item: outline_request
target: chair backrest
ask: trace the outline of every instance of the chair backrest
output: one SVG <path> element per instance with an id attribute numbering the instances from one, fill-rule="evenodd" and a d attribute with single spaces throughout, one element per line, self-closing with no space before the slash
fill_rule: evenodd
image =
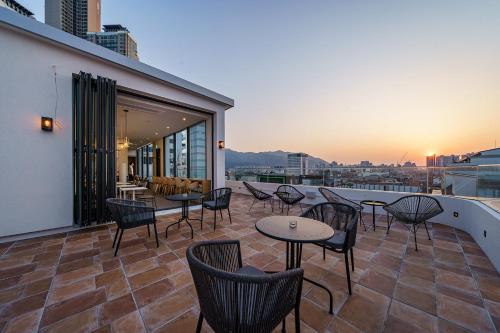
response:
<path id="1" fill-rule="evenodd" d="M 293 186 L 291 185 L 281 185 L 277 188 L 276 192 L 283 193 L 287 193 L 291 195 L 303 195 L 300 191 Z"/>
<path id="2" fill-rule="evenodd" d="M 361 205 L 342 196 L 325 187 L 321 187 L 318 189 L 322 196 L 329 202 L 346 204 L 352 206 L 357 210 L 361 209 Z"/>
<path id="3" fill-rule="evenodd" d="M 256 198 L 260 200 L 270 197 L 270 195 L 264 192 L 259 190 L 248 183 L 244 181 L 243 180 L 243 184 L 252 195 Z"/>
<path id="4" fill-rule="evenodd" d="M 325 202 L 313 206 L 301 215 L 301 217 L 311 218 L 325 223 L 331 226 L 332 228 L 346 232 L 346 236 L 343 249 L 345 250 L 349 249 L 355 245 L 357 230 L 357 226 L 358 214 L 355 208 L 349 205 L 340 203 Z"/>
<path id="5" fill-rule="evenodd" d="M 280 185 L 277 189 L 276 194 L 280 199 L 288 204 L 294 204 L 301 201 L 306 196 L 303 194 L 298 190 L 294 187 L 290 185 Z"/>
<path id="6" fill-rule="evenodd" d="M 356 210 L 352 207 L 348 205 L 339 203 L 324 202 L 315 205 L 306 210 L 300 217 L 304 217 L 314 219 L 325 223 L 331 226 L 332 228 L 345 231 L 350 221 L 357 216 Z"/>
<path id="7" fill-rule="evenodd" d="M 403 222 L 418 223 L 426 221 L 444 211 L 438 200 L 432 197 L 423 195 L 409 195 L 401 198 L 383 207 L 387 211 L 399 220 Z"/>
<path id="8" fill-rule="evenodd" d="M 232 189 L 230 188 L 219 188 L 211 191 L 205 194 L 205 197 L 209 200 L 215 201 L 215 207 L 218 209 L 225 209 L 229 208 L 232 191 Z"/>
<path id="9" fill-rule="evenodd" d="M 155 211 L 153 207 L 148 206 L 146 202 L 140 201 L 115 198 L 107 198 L 106 203 L 112 219 L 117 223 L 118 227 L 124 229 L 134 227 L 154 222 L 155 217 Z"/>
<path id="10" fill-rule="evenodd" d="M 242 265 L 239 241 L 210 241 L 194 244 L 188 248 L 186 254 L 199 300 L 201 314 L 215 332 L 271 332 L 300 301 L 303 275 L 303 269 L 300 268 L 277 273 L 258 276 L 233 273 Z"/>

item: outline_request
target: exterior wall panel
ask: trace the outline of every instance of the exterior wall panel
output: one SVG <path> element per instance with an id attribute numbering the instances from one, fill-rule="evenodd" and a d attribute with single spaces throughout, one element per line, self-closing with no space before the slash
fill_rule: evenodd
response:
<path id="1" fill-rule="evenodd" d="M 189 91 L 104 60 L 15 29 L 0 22 L 0 45 L 9 45 L 0 49 L 2 81 L 0 91 L 0 110 L 2 117 L 0 124 L 0 173 L 0 209 L 2 213 L 0 220 L 0 237 L 4 236 L 71 226 L 73 221 L 72 182 L 72 75 L 81 71 L 110 78 L 116 81 L 118 85 L 144 92 L 184 105 L 214 113 L 215 140 L 212 144 L 215 155 L 214 187 L 224 186 L 224 151 L 216 149 L 217 140 L 224 140 L 224 112 L 227 106 Z M 60 126 L 55 126 L 54 132 L 43 132 L 40 128 L 41 116 L 53 116 L 57 102 L 57 122 Z M 57 74 L 57 95 L 54 83 L 54 67 Z"/>

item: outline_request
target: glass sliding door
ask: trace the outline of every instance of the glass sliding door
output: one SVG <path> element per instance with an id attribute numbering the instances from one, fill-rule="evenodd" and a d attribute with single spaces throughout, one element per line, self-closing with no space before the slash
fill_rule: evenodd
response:
<path id="1" fill-rule="evenodd" d="M 152 180 L 153 172 L 153 144 L 148 144 L 146 148 L 147 150 L 147 157 L 148 155 L 147 161 L 148 167 L 147 172 L 147 176 L 146 176 L 150 181 Z"/>
<path id="2" fill-rule="evenodd" d="M 146 146 L 145 146 L 141 148 L 142 152 L 142 169 L 141 178 L 144 178 L 148 176 L 148 151 Z"/>
<path id="3" fill-rule="evenodd" d="M 188 177 L 188 156 L 187 152 L 188 146 L 188 133 L 187 128 L 175 134 L 175 147 L 176 177 Z"/>
<path id="4" fill-rule="evenodd" d="M 205 120 L 189 128 L 189 178 L 204 179 L 206 178 L 206 131 Z"/>
<path id="5" fill-rule="evenodd" d="M 140 149 L 136 149 L 136 166 L 137 170 L 136 171 L 136 175 L 143 177 L 142 176 L 142 148 L 138 148 Z"/>
<path id="6" fill-rule="evenodd" d="M 170 177 L 174 177 L 175 175 L 175 135 L 171 135 L 164 138 L 164 152 L 165 150 L 164 157 L 165 159 L 164 164 L 165 172 L 165 176 Z"/>

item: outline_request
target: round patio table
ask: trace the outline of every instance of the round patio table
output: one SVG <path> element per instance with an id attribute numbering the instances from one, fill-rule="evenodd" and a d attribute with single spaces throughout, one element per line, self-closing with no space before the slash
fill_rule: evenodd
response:
<path id="1" fill-rule="evenodd" d="M 260 219 L 255 225 L 257 231 L 268 237 L 278 240 L 286 242 L 286 270 L 297 268 L 301 267 L 302 247 L 304 243 L 320 243 L 333 237 L 335 231 L 327 224 L 312 219 L 292 216 L 271 216 Z M 327 291 L 329 295 L 329 304 L 330 306 L 329 313 L 333 315 L 333 298 L 329 289 L 321 284 L 304 277 L 304 279 L 314 285 Z M 293 229 L 290 225 L 291 221 L 295 221 L 296 225 Z"/>
<path id="2" fill-rule="evenodd" d="M 376 231 L 375 216 L 375 208 L 378 207 L 382 207 L 386 205 L 387 205 L 387 203 L 382 201 L 372 200 L 364 200 L 360 202 L 361 205 L 365 205 L 372 206 L 372 218 L 373 230 Z"/>
<path id="3" fill-rule="evenodd" d="M 180 224 L 183 220 L 187 223 L 191 230 L 191 238 L 194 238 L 193 228 L 189 222 L 189 220 L 202 220 L 198 219 L 189 219 L 189 201 L 194 200 L 200 200 L 202 196 L 201 194 L 191 193 L 185 193 L 183 194 L 178 194 L 167 196 L 166 195 L 166 199 L 172 201 L 181 201 L 182 205 L 181 217 L 178 221 L 171 224 L 166 227 L 166 239 L 168 236 L 168 229 L 173 226 L 177 224 L 180 229 Z"/>

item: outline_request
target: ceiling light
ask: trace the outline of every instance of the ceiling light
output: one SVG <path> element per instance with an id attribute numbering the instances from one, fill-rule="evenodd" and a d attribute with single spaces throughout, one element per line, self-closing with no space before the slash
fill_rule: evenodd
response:
<path id="1" fill-rule="evenodd" d="M 170 126 L 166 126 L 166 129 L 170 129 Z"/>
<path id="2" fill-rule="evenodd" d="M 186 117 L 183 117 L 182 120 L 185 121 L 186 121 Z"/>
<path id="3" fill-rule="evenodd" d="M 158 135 L 158 132 L 155 132 L 155 135 Z"/>

